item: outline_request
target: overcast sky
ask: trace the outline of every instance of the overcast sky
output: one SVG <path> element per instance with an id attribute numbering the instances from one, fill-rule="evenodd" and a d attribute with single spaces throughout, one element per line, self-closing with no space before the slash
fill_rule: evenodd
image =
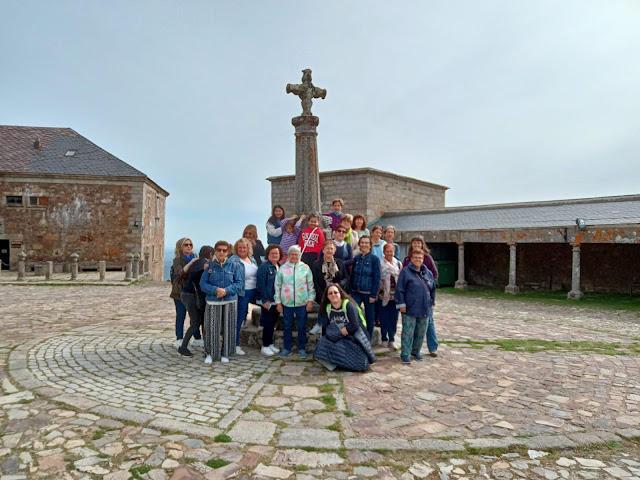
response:
<path id="1" fill-rule="evenodd" d="M 300 99 L 285 93 L 286 83 L 300 83 L 302 68 L 312 68 L 314 84 L 328 91 L 326 100 L 314 100 L 313 113 L 320 117 L 318 143 L 321 171 L 370 166 L 448 186 L 446 206 L 452 206 L 640 193 L 640 2 L 636 0 L 434 1 L 190 1 L 0 1 L 0 124 L 72 128 L 141 171 L 168 191 L 166 241 L 168 247 L 180 236 L 191 236 L 197 245 L 238 238 L 247 223 L 257 223 L 261 238 L 270 208 L 270 186 L 266 176 L 293 174 L 295 146 L 291 117 L 301 114 Z"/>

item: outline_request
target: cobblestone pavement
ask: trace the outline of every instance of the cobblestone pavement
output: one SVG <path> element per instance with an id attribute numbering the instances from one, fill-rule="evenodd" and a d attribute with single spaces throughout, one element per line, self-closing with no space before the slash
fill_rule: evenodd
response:
<path id="1" fill-rule="evenodd" d="M 1 341 L 0 454 L 1 480 L 44 478 L 127 480 L 131 477 L 158 480 L 249 478 L 305 480 L 352 477 L 408 480 L 427 478 L 549 478 L 640 478 L 640 356 L 598 354 L 585 342 L 583 352 L 544 348 L 535 353 L 502 350 L 484 340 L 523 339 L 614 343 L 633 353 L 640 334 L 637 314 L 440 295 L 435 316 L 441 345 L 438 357 L 402 366 L 396 353 L 384 351 L 370 373 L 328 372 L 313 361 L 271 359 L 252 351 L 225 364 L 204 365 L 202 349 L 192 346 L 193 358 L 180 358 L 173 347 L 173 313 L 168 284 L 143 283 L 126 287 L 94 286 L 0 286 Z"/>

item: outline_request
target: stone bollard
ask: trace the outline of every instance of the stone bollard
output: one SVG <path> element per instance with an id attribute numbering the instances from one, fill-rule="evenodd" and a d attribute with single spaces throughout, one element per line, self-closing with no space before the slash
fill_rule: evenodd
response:
<path id="1" fill-rule="evenodd" d="M 149 277 L 150 275 L 150 263 L 149 265 L 150 254 L 149 252 L 145 252 L 144 255 L 144 273 L 146 277 Z"/>
<path id="2" fill-rule="evenodd" d="M 53 275 L 53 263 L 52 261 L 48 261 L 46 262 L 45 263 L 45 280 L 51 280 Z"/>
<path id="3" fill-rule="evenodd" d="M 103 261 L 99 261 L 99 279 L 100 281 L 104 281 L 106 277 L 106 261 L 102 260 Z"/>
<path id="4" fill-rule="evenodd" d="M 132 280 L 132 270 L 133 256 L 131 253 L 127 253 L 126 256 L 126 270 L 125 277 L 124 281 L 129 282 L 133 281 Z"/>
<path id="5" fill-rule="evenodd" d="M 73 281 L 78 280 L 78 259 L 79 255 L 76 253 L 72 253 L 70 257 L 71 259 L 71 280 Z"/>
<path id="6" fill-rule="evenodd" d="M 18 275 L 17 280 L 20 281 L 24 281 L 25 279 L 25 261 L 27 256 L 25 252 L 21 251 L 20 251 L 18 255 Z"/>
<path id="7" fill-rule="evenodd" d="M 136 252 L 133 256 L 133 272 L 132 277 L 134 280 L 138 280 L 139 278 L 140 264 L 140 254 Z"/>

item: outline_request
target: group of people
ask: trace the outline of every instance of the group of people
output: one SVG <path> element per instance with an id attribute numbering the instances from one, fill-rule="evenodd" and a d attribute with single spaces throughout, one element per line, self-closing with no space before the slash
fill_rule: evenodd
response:
<path id="1" fill-rule="evenodd" d="M 370 343 L 375 325 L 379 322 L 383 347 L 397 351 L 396 334 L 399 312 L 402 316 L 401 359 L 404 364 L 423 359 L 420 352 L 425 336 L 430 356 L 437 356 L 438 343 L 433 320 L 437 268 L 422 237 L 412 238 L 407 257 L 400 263 L 398 245 L 393 241 L 396 233 L 393 226 L 367 228 L 366 218 L 360 214 L 354 216 L 341 212 L 345 202 L 335 198 L 330 213 L 286 217 L 283 206 L 275 205 L 267 222 L 267 248 L 259 241 L 256 225 L 248 225 L 233 246 L 222 240 L 212 246 L 203 246 L 196 257 L 192 240 L 185 237 L 177 241 L 171 273 L 172 293 L 176 308 L 176 346 L 181 355 L 192 356 L 188 346 L 193 336 L 195 345 L 203 346 L 206 354 L 205 363 L 216 361 L 228 362 L 230 356 L 246 354 L 239 344 L 241 330 L 251 303 L 261 306 L 262 355 L 285 358 L 293 353 L 293 323 L 297 326 L 297 347 L 300 358 L 307 359 L 307 316 L 315 303 L 319 304 L 318 321 L 309 334 L 322 334 L 313 357 L 329 369 L 340 367 L 352 370 L 368 370 L 375 357 Z M 283 317 L 284 330 L 282 351 L 274 345 L 274 328 L 281 313 Z M 184 334 L 183 327 L 187 311 L 190 317 L 190 326 Z M 330 227 L 323 231 L 319 224 L 330 218 Z"/>

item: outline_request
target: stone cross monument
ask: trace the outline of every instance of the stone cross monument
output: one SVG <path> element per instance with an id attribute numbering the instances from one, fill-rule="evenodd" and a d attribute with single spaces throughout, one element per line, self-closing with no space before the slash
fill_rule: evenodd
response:
<path id="1" fill-rule="evenodd" d="M 320 212 L 321 205 L 318 156 L 317 151 L 317 133 L 316 128 L 319 124 L 319 118 L 312 115 L 311 110 L 313 98 L 326 98 L 326 90 L 316 87 L 312 83 L 312 72 L 309 68 L 303 71 L 302 84 L 287 84 L 286 93 L 292 93 L 300 97 L 302 105 L 302 115 L 292 118 L 292 123 L 295 127 L 296 147 L 295 203 L 296 214 L 307 214 Z"/>

